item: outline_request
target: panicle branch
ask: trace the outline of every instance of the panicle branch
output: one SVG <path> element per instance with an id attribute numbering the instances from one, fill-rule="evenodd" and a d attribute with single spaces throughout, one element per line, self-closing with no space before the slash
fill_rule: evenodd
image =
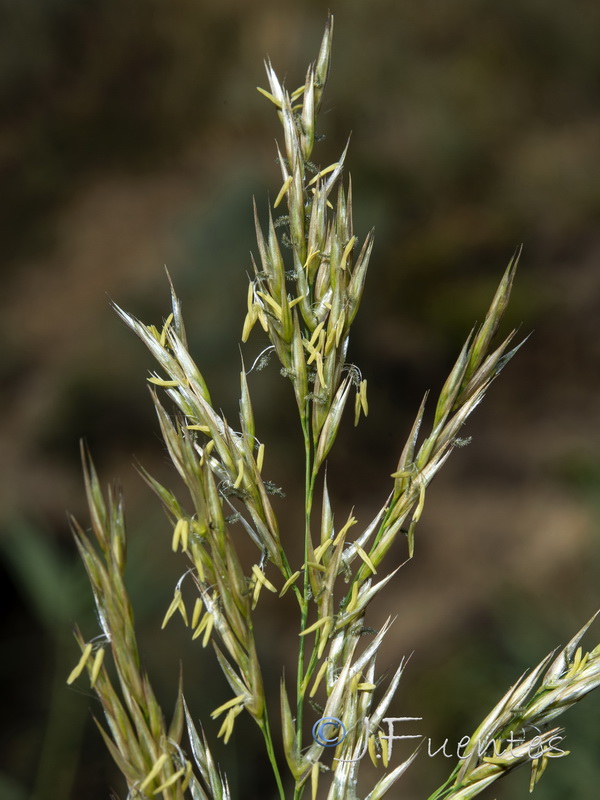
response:
<path id="1" fill-rule="evenodd" d="M 590 652 L 584 653 L 578 644 L 598 614 L 595 614 L 558 654 L 551 653 L 528 674 L 523 676 L 511 687 L 474 732 L 464 753 L 462 763 L 457 766 L 446 783 L 431 796 L 428 800 L 464 800 L 475 796 L 490 784 L 524 764 L 529 764 L 531 769 L 530 792 L 534 788 L 550 761 L 568 755 L 569 751 L 563 749 L 564 729 L 557 727 L 551 728 L 549 723 L 587 694 L 600 686 L 600 645 Z"/>
<path id="2" fill-rule="evenodd" d="M 133 613 L 124 582 L 126 558 L 126 534 L 122 498 L 119 492 L 109 491 L 107 499 L 103 496 L 93 464 L 82 446 L 85 483 L 95 543 L 76 521 L 72 520 L 73 532 L 91 583 L 102 635 L 87 643 L 78 630 L 75 636 L 83 655 L 68 678 L 69 685 L 86 669 L 89 675 L 91 687 L 100 701 L 109 731 L 95 720 L 108 749 L 127 782 L 130 795 L 142 798 L 160 794 L 165 800 L 183 800 L 188 788 L 193 797 L 221 800 L 229 797 L 227 785 L 216 769 L 206 742 L 190 742 L 200 777 L 194 773 L 194 764 L 186 755 L 181 745 L 184 723 L 184 701 L 180 679 L 175 709 L 171 723 L 168 728 L 147 674 L 141 668 L 135 631 Z M 111 655 L 119 689 L 110 676 L 107 655 Z"/>

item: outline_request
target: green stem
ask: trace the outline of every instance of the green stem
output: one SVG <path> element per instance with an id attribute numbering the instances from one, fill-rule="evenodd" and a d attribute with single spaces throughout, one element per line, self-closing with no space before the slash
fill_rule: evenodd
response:
<path id="1" fill-rule="evenodd" d="M 260 728 L 264 738 L 268 756 L 273 772 L 277 784 L 280 800 L 285 800 L 285 794 L 280 771 L 275 755 L 272 737 L 266 709 L 265 710 L 263 718 L 260 724 Z"/>
<path id="2" fill-rule="evenodd" d="M 432 794 L 431 794 L 427 800 L 443 800 L 443 798 L 447 796 L 452 787 L 457 775 L 461 765 L 459 763 L 454 769 L 450 775 L 442 785 Z"/>
<path id="3" fill-rule="evenodd" d="M 310 525 L 315 478 L 312 468 L 312 452 L 308 418 L 306 414 L 302 422 L 305 450 L 305 521 L 304 544 L 304 564 L 309 560 Z M 304 674 L 305 637 L 300 636 L 297 675 L 297 693 L 296 726 L 298 750 L 302 748 L 302 732 L 304 701 L 302 686 Z M 309 605 L 308 601 L 310 587 L 308 569 L 305 565 L 303 580 L 303 598 L 300 627 L 301 633 L 307 627 L 308 609 Z"/>

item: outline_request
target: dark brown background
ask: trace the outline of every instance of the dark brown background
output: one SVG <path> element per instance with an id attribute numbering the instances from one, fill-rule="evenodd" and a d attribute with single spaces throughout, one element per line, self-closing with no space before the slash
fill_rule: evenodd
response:
<path id="1" fill-rule="evenodd" d="M 527 0 L 396 3 L 337 2 L 333 67 L 320 125 L 327 138 L 314 155 L 323 165 L 335 159 L 352 130 L 348 162 L 353 176 L 357 233 L 376 225 L 376 248 L 350 354 L 368 380 L 372 415 L 355 431 L 346 426 L 329 470 L 339 520 L 354 506 L 363 524 L 382 502 L 401 446 L 425 388 L 437 391 L 472 323 L 481 319 L 505 265 L 520 241 L 525 247 L 507 323 L 532 336 L 464 430 L 474 442 L 455 454 L 429 490 L 414 563 L 406 567 L 372 617 L 398 616 L 380 662 L 382 670 L 414 651 L 393 713 L 424 717 L 412 731 L 455 742 L 471 731 L 512 681 L 581 626 L 599 606 L 599 491 L 600 131 L 600 5 L 582 0 L 567 3 Z M 131 535 L 129 580 L 146 661 L 166 710 L 172 706 L 178 652 L 183 652 L 187 698 L 202 718 L 226 692 L 212 662 L 175 622 L 163 635 L 158 629 L 179 574 L 163 515 L 134 470 L 135 459 L 172 482 L 145 385 L 150 359 L 109 308 L 109 298 L 157 325 L 168 312 L 167 264 L 182 297 L 193 349 L 217 403 L 231 418 L 236 413 L 240 334 L 253 238 L 250 200 L 279 190 L 273 138 L 278 133 L 274 113 L 254 88 L 265 83 L 261 60 L 266 53 L 295 88 L 318 48 L 327 6 L 320 2 L 158 0 L 2 2 L 0 6 L 0 153 L 2 288 L 0 299 L 0 510 L 3 602 L 1 795 L 8 800 L 107 797 L 109 786 L 126 795 L 90 719 L 101 712 L 83 688 L 65 688 L 65 678 L 78 656 L 71 630 L 77 620 L 88 638 L 97 633 L 89 591 L 68 532 L 66 508 L 85 520 L 78 456 L 78 437 L 87 437 L 104 481 L 118 478 L 125 486 Z M 301 464 L 291 393 L 273 365 L 251 380 L 260 437 L 268 443 L 266 470 L 287 491 L 286 521 L 300 505 Z M 597 798 L 600 702 L 593 696 L 567 715 L 569 759 L 551 765 L 536 794 L 542 800 L 566 797 Z M 251 724 L 239 721 L 239 738 L 215 750 L 231 778 L 233 797 L 272 796 L 272 787 L 259 768 L 261 749 Z M 286 607 L 264 600 L 264 656 L 274 699 L 281 669 L 295 644 Z M 420 757 L 393 797 L 425 798 L 451 769 L 442 757 Z M 481 797 L 526 797 L 528 778 L 524 771 Z M 254 338 L 244 350 L 248 362 L 261 347 Z M 404 557 L 399 546 L 389 566 Z M 292 523 L 285 536 L 300 536 Z"/>

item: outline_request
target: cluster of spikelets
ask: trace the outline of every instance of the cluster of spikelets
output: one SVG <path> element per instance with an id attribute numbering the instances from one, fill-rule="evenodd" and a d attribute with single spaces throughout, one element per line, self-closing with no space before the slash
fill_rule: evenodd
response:
<path id="1" fill-rule="evenodd" d="M 290 564 L 271 499 L 278 486 L 262 476 L 265 446 L 257 439 L 246 370 L 242 369 L 238 431 L 215 408 L 203 377 L 189 353 L 179 300 L 172 289 L 172 312 L 160 330 L 116 309 L 151 351 L 161 371 L 149 378 L 164 441 L 171 459 L 189 492 L 186 506 L 146 472 L 144 477 L 162 502 L 172 526 L 172 549 L 183 557 L 182 573 L 162 626 L 178 612 L 204 647 L 210 644 L 233 693 L 210 715 L 221 720 L 217 735 L 229 742 L 238 714 L 249 713 L 261 731 L 280 798 L 284 798 L 288 782 L 277 755 L 283 750 L 296 800 L 310 784 L 313 800 L 328 773 L 329 800 L 355 798 L 361 755 L 366 749 L 374 763 L 388 767 L 388 744 L 380 729 L 404 670 L 403 662 L 377 702 L 376 657 L 391 620 L 362 648 L 367 606 L 398 572 L 399 566 L 379 578 L 378 570 L 398 534 L 407 535 L 409 559 L 413 556 L 415 528 L 423 510 L 426 489 L 453 449 L 463 424 L 516 348 L 508 350 L 514 331 L 492 350 L 492 344 L 510 295 L 517 259 L 508 266 L 483 322 L 468 338 L 440 394 L 430 432 L 417 446 L 425 405 L 424 399 L 393 475 L 389 494 L 378 514 L 355 539 L 350 535 L 357 520 L 350 514 L 342 525 L 336 525 L 322 468 L 334 442 L 350 393 L 355 392 L 355 420 L 368 409 L 365 383 L 358 368 L 347 360 L 349 332 L 359 306 L 373 242 L 372 231 L 360 245 L 353 230 L 351 186 L 343 183 L 344 152 L 338 162 L 321 169 L 312 163 L 316 119 L 329 69 L 333 20 L 329 18 L 317 61 L 309 68 L 304 85 L 290 94 L 266 63 L 270 91 L 260 90 L 275 105 L 283 130 L 283 151 L 277 151 L 283 182 L 273 208 L 285 202 L 288 210 L 274 220 L 270 209 L 265 234 L 255 213 L 259 258 L 248 291 L 248 310 L 241 338 L 246 341 L 257 321 L 264 330 L 296 397 L 305 450 L 305 545 L 302 563 Z M 124 583 L 125 535 L 121 497 L 109 496 L 105 503 L 91 461 L 84 455 L 86 485 L 96 546 L 75 521 L 74 532 L 93 588 L 102 634 L 88 643 L 77 633 L 83 656 L 68 680 L 72 682 L 86 667 L 105 714 L 108 730 L 99 729 L 127 782 L 130 798 L 228 798 L 227 782 L 213 762 L 204 732 L 198 735 L 180 689 L 172 722 L 168 728 L 139 660 L 130 605 Z M 518 728 L 533 731 L 600 683 L 599 648 L 584 657 L 573 649 L 580 634 L 552 663 L 531 701 L 526 701 L 547 662 L 511 690 L 473 736 L 465 758 L 432 798 L 468 799 L 530 757 L 525 744 L 489 755 L 485 748 Z M 263 589 L 281 595 L 292 591 L 297 602 L 298 664 L 293 697 L 282 679 L 280 695 L 281 745 L 277 744 L 268 715 L 253 615 Z M 304 711 L 314 697 L 325 716 L 342 721 L 347 734 L 335 748 L 333 760 L 319 736 L 303 745 Z M 231 527 L 243 528 L 256 547 L 255 563 L 244 569 Z M 381 777 L 366 798 L 381 799 L 413 760 L 416 754 Z M 184 580 L 195 587 L 195 604 L 189 615 L 181 588 Z M 549 757 L 544 745 L 533 765 L 533 781 L 537 780 Z M 116 689 L 103 656 L 109 650 L 120 691 Z M 156 392 L 163 390 L 176 409 L 169 414 Z M 320 513 L 316 521 L 312 504 L 321 485 Z M 546 744 L 557 731 L 545 731 L 541 741 Z M 180 743 L 186 726 L 190 748 Z"/>
<path id="2" fill-rule="evenodd" d="M 529 764 L 531 768 L 530 791 L 534 788 L 550 760 L 568 755 L 560 746 L 564 738 L 564 729 L 550 728 L 548 724 L 564 711 L 600 685 L 600 645 L 590 652 L 584 654 L 579 643 L 595 618 L 596 614 L 558 654 L 552 652 L 528 674 L 522 677 L 501 699 L 472 735 L 461 757 L 462 763 L 458 764 L 446 783 L 430 796 L 429 800 L 467 800 L 474 797 L 499 778 L 520 766 Z"/>

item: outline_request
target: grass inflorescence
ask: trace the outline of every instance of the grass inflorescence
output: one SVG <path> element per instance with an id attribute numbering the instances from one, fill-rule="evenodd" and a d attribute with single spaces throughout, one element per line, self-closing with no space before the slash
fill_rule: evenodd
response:
<path id="1" fill-rule="evenodd" d="M 365 622 L 369 604 L 396 578 L 402 565 L 389 563 L 389 551 L 397 537 L 407 535 L 407 559 L 414 557 L 416 532 L 430 483 L 455 448 L 463 445 L 462 427 L 514 352 L 514 330 L 497 343 L 496 336 L 511 293 L 519 253 L 509 263 L 482 324 L 471 331 L 437 399 L 430 429 L 421 436 L 427 395 L 423 400 L 391 476 L 388 493 L 373 520 L 361 530 L 352 512 L 340 522 L 335 519 L 324 470 L 347 404 L 352 404 L 355 424 L 368 412 L 367 382 L 348 356 L 349 334 L 360 305 L 374 239 L 372 230 L 360 240 L 353 227 L 351 181 L 345 179 L 346 147 L 337 161 L 322 168 L 315 159 L 316 123 L 330 67 L 333 19 L 329 16 L 317 60 L 309 66 L 304 84 L 289 93 L 267 61 L 268 89 L 259 89 L 274 107 L 284 133 L 276 151 L 282 180 L 265 222 L 254 205 L 257 245 L 241 336 L 244 343 L 258 324 L 271 342 L 251 368 L 271 353 L 279 362 L 282 376 L 292 385 L 304 447 L 304 548 L 301 560 L 293 561 L 271 498 L 280 493 L 276 482 L 262 476 L 266 449 L 256 429 L 246 367 L 240 373 L 239 421 L 233 427 L 215 406 L 203 375 L 190 354 L 179 300 L 172 286 L 172 312 L 160 327 L 144 323 L 117 307 L 118 314 L 149 348 L 158 366 L 148 380 L 168 455 L 188 490 L 185 502 L 145 471 L 144 478 L 159 498 L 171 523 L 168 547 L 181 557 L 181 575 L 161 626 L 179 614 L 202 648 L 210 649 L 231 690 L 210 714 L 225 744 L 235 735 L 238 715 L 249 714 L 262 734 L 278 797 L 299 799 L 306 792 L 339 800 L 356 798 L 361 757 L 365 752 L 384 772 L 365 796 L 369 800 L 382 799 L 410 765 L 416 754 L 392 768 L 383 722 L 407 664 L 403 660 L 382 690 L 376 660 L 392 619 L 373 632 Z M 74 532 L 95 598 L 102 633 L 89 642 L 76 632 L 82 655 L 68 683 L 86 669 L 106 719 L 98 728 L 124 777 L 131 798 L 229 798 L 228 781 L 214 762 L 203 727 L 198 731 L 180 686 L 175 710 L 168 725 L 140 662 L 132 612 L 124 580 L 126 541 L 122 497 L 111 491 L 105 499 L 89 455 L 84 451 L 85 480 L 92 525 L 91 535 L 74 521 Z M 550 746 L 561 729 L 547 727 L 550 721 L 600 683 L 600 649 L 584 655 L 577 645 L 587 626 L 556 656 L 550 656 L 513 686 L 476 730 L 451 776 L 429 799 L 467 800 L 522 763 L 531 763 L 533 787 L 556 750 Z M 255 611 L 264 593 L 294 596 L 292 624 L 298 629 L 296 675 L 281 677 L 278 709 L 269 708 L 255 631 Z M 312 706 L 345 731 L 331 749 L 326 727 L 309 736 L 307 710 Z M 254 563 L 245 566 L 230 528 L 233 523 L 241 525 L 256 548 Z M 195 585 L 195 604 L 188 608 L 181 590 L 184 578 Z"/>

